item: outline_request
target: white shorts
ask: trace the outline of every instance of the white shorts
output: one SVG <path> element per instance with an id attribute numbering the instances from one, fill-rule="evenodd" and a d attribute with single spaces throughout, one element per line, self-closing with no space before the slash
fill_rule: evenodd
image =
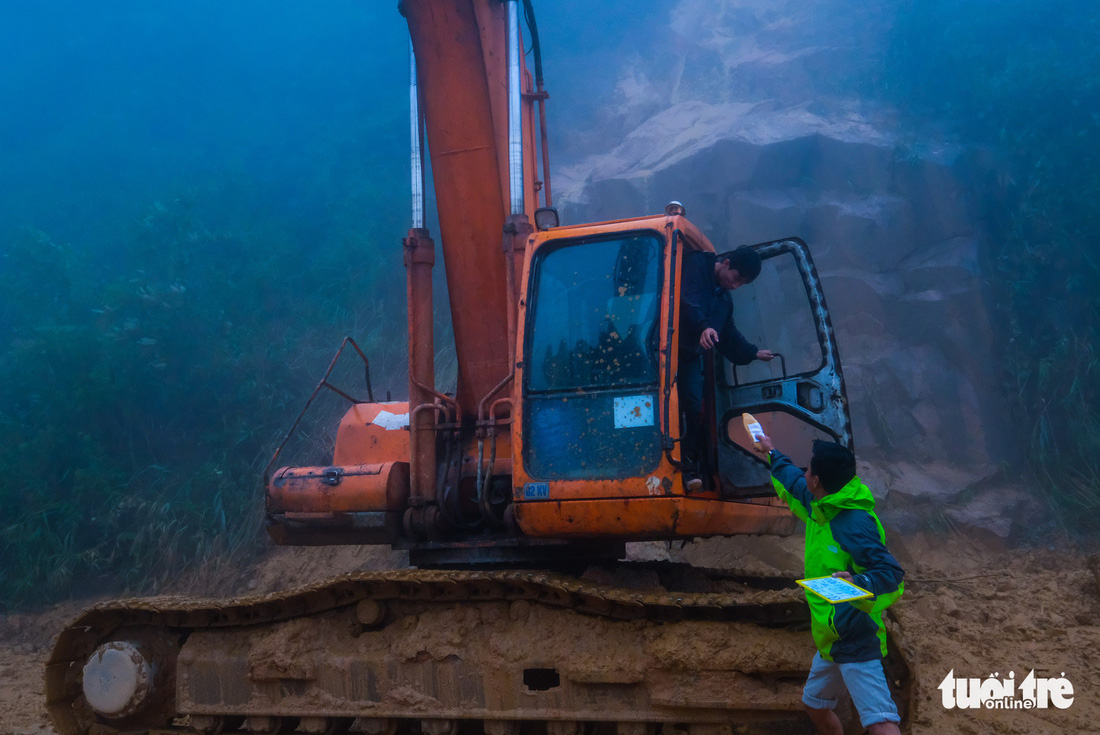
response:
<path id="1" fill-rule="evenodd" d="M 815 656 L 804 690 L 802 701 L 809 707 L 816 709 L 834 709 L 843 691 L 847 689 L 858 713 L 863 727 L 882 722 L 901 722 L 897 709 L 891 695 L 881 660 L 839 664 L 825 661 L 818 652 Z"/>

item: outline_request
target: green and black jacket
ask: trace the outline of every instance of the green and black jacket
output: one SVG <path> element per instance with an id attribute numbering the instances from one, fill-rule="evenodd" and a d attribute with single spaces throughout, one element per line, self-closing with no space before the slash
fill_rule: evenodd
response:
<path id="1" fill-rule="evenodd" d="M 873 593 L 876 597 L 833 605 L 807 591 L 807 598 L 811 613 L 811 629 L 816 644 L 823 658 L 836 663 L 864 662 L 886 656 L 886 637 L 881 612 L 900 597 L 904 589 L 902 568 L 885 547 L 885 532 L 874 511 L 874 497 L 857 476 L 836 492 L 815 501 L 807 486 L 803 471 L 793 465 L 789 458 L 776 450 L 770 454 L 773 484 L 779 496 L 806 525 L 805 550 L 805 577 L 810 578 L 826 576 L 838 571 L 851 572 L 855 584 Z"/>

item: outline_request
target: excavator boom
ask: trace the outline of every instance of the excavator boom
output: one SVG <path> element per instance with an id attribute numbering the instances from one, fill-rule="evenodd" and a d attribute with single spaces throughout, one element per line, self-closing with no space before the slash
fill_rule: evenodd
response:
<path id="1" fill-rule="evenodd" d="M 406 0 L 399 6 L 407 19 L 414 49 L 437 204 L 458 366 L 457 403 L 471 408 L 510 372 L 505 261 L 501 248 L 501 235 L 508 212 L 508 143 L 506 25 L 506 5 L 495 0 L 463 0 L 459 2 L 436 2 L 432 0 Z"/>

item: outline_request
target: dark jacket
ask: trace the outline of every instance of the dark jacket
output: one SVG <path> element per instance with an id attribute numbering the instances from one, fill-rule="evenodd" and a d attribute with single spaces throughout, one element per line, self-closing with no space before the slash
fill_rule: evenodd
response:
<path id="1" fill-rule="evenodd" d="M 802 471 L 779 451 L 770 454 L 773 483 L 779 497 L 787 503 L 796 516 L 806 522 L 805 573 L 807 578 L 823 577 L 838 571 L 847 571 L 853 575 L 853 583 L 872 593 L 874 597 L 834 605 L 807 591 L 807 599 L 811 613 L 811 630 L 821 656 L 836 663 L 860 662 L 880 659 L 886 655 L 886 636 L 881 612 L 903 594 L 903 569 L 885 547 L 885 533 L 874 512 L 874 499 L 869 489 L 856 477 L 841 489 L 818 500 L 809 491 Z"/>
<path id="2" fill-rule="evenodd" d="M 720 338 L 715 348 L 733 364 L 744 365 L 753 361 L 758 350 L 757 346 L 749 342 L 736 328 L 732 314 L 733 310 L 729 292 L 717 285 L 714 275 L 716 253 L 692 250 L 684 250 L 681 277 L 681 287 L 679 353 L 681 360 L 696 358 L 704 352 L 699 342 L 702 333 L 707 327 L 714 328 Z"/>

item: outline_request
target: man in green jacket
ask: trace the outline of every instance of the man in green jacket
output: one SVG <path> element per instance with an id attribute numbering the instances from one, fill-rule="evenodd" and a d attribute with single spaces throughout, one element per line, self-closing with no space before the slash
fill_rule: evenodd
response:
<path id="1" fill-rule="evenodd" d="M 758 441 L 771 466 L 772 482 L 777 494 L 806 525 L 805 550 L 805 578 L 832 576 L 843 578 L 873 593 L 873 597 L 834 605 L 807 591 L 812 633 L 818 649 L 803 694 L 803 702 L 818 732 L 824 735 L 842 735 L 842 725 L 833 711 L 844 688 L 848 689 L 863 726 L 873 735 L 899 735 L 899 715 L 891 696 L 882 663 L 886 653 L 886 637 L 881 611 L 902 595 L 904 571 L 885 547 L 885 532 L 874 511 L 874 497 L 857 476 L 854 455 L 846 448 L 833 442 L 815 441 L 810 465 L 803 473 L 764 436 Z"/>

